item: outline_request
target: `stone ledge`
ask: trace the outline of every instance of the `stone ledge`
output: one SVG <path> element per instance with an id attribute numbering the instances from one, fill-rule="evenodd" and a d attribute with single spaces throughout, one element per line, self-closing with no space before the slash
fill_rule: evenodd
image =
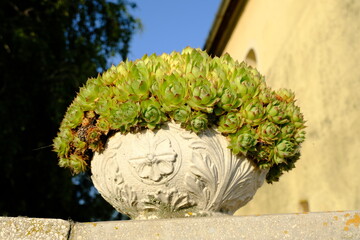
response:
<path id="1" fill-rule="evenodd" d="M 224 239 L 228 240 L 257 239 L 271 240 L 288 239 L 305 239 L 309 240 L 328 239 L 360 239 L 360 211 L 349 211 L 347 212 L 337 212 L 317 213 L 247 216 L 211 217 L 197 218 L 158 220 L 136 221 L 84 223 L 77 223 L 74 227 L 70 239 L 76 240 L 81 239 L 120 239 L 124 240 L 143 239 L 167 239 L 171 240 L 190 239 L 205 240 L 214 239 L 219 240 Z"/>
<path id="2" fill-rule="evenodd" d="M 273 240 L 288 239 L 301 240 L 305 239 L 309 240 L 328 239 L 360 239 L 360 211 L 345 211 L 343 212 L 329 212 L 319 213 L 297 214 L 266 215 L 254 216 L 236 216 L 193 218 L 165 219 L 159 220 L 94 222 L 84 223 L 74 223 L 57 219 L 10 218 L 4 217 L 0 217 L 0 239 L 68 239 L 77 240 L 100 239 L 105 240 L 120 239 L 124 240 L 151 239 L 167 239 L 171 240 L 188 239 L 207 240 L 214 239 L 218 240 L 225 239 L 227 240 L 232 239 L 240 240 L 245 239 L 260 239 Z M 67 235 L 71 229 L 70 237 Z"/>
<path id="3" fill-rule="evenodd" d="M 59 219 L 46 219 L 38 218 L 16 217 L 0 217 L 0 240 L 38 240 L 43 239 L 60 240 L 67 239 L 70 231 L 71 226 L 71 222 Z"/>

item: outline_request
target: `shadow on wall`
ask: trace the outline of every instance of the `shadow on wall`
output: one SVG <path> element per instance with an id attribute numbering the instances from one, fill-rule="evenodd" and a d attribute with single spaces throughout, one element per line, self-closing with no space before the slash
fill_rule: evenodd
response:
<path id="1" fill-rule="evenodd" d="M 245 58 L 245 61 L 251 66 L 255 68 L 256 66 L 256 62 L 257 64 L 256 59 L 257 61 L 255 51 L 251 48 L 248 52 Z"/>

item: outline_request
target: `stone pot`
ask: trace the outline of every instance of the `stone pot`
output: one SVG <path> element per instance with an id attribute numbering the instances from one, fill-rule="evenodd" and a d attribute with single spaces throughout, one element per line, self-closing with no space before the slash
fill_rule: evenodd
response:
<path id="1" fill-rule="evenodd" d="M 178 124 L 168 123 L 157 131 L 145 130 L 139 133 L 123 135 L 118 133 L 110 137 L 103 153 L 96 153 L 91 162 L 92 179 L 96 188 L 101 194 L 116 210 L 129 216 L 133 219 L 144 219 L 198 216 L 208 216 L 220 214 L 231 214 L 251 200 L 258 188 L 263 184 L 268 170 L 262 170 L 258 168 L 250 161 L 244 157 L 233 155 L 228 147 L 228 140 L 214 129 L 209 129 L 198 135 L 182 128 Z"/>

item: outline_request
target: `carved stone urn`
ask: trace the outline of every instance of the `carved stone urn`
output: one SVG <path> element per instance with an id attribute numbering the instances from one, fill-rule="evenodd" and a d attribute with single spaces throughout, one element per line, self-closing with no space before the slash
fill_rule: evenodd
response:
<path id="1" fill-rule="evenodd" d="M 231 214 L 251 200 L 259 187 L 263 184 L 268 170 L 258 168 L 249 160 L 243 157 L 233 155 L 228 147 L 228 140 L 214 129 L 209 129 L 198 135 L 182 128 L 176 124 L 170 122 L 157 131 L 145 130 L 139 133 L 123 135 L 118 133 L 111 137 L 102 153 L 95 153 L 91 163 L 92 177 L 95 186 L 101 194 L 116 210 L 129 216 L 133 219 L 150 219 L 195 216 L 210 216 L 220 214 Z"/>

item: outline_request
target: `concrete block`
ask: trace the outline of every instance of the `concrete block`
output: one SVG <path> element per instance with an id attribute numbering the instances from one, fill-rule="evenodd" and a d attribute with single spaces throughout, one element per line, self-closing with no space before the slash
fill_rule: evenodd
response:
<path id="1" fill-rule="evenodd" d="M 15 217 L 0 217 L 0 240 L 48 240 L 59 240 L 68 239 L 69 232 L 71 227 L 71 223 L 67 221 L 58 219 L 45 219 L 37 218 Z"/>
<path id="2" fill-rule="evenodd" d="M 349 211 L 345 212 L 337 212 L 272 215 L 248 216 L 202 217 L 204 218 L 185 218 L 154 220 L 119 221 L 80 223 L 76 223 L 72 230 L 70 239 L 74 240 L 93 239 L 100 239 L 104 240 L 111 239 L 131 240 L 138 239 L 154 239 L 183 240 L 191 239 L 202 240 L 200 239 L 209 240 L 213 239 L 220 240 L 233 240 L 254 239 L 275 240 L 286 239 L 297 240 L 340 239 L 360 239 L 360 211 Z"/>

